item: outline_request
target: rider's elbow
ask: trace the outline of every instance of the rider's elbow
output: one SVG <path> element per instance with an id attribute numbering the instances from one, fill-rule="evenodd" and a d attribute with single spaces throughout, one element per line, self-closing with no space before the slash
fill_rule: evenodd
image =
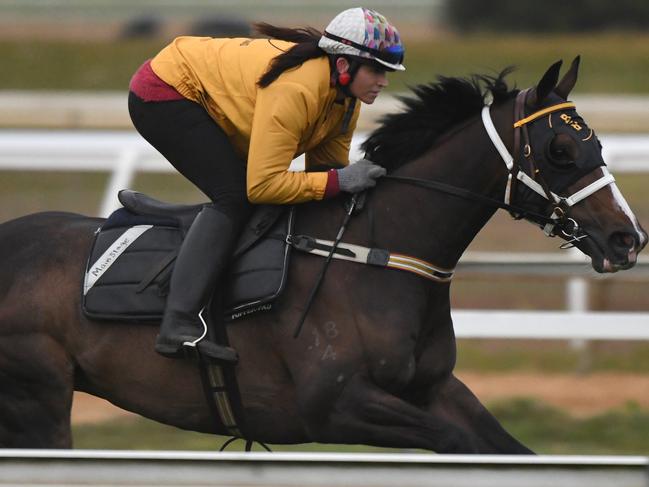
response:
<path id="1" fill-rule="evenodd" d="M 248 201 L 252 204 L 270 204 L 274 203 L 272 196 L 268 190 L 261 184 L 257 184 L 255 185 L 248 185 L 247 190 L 247 195 Z"/>

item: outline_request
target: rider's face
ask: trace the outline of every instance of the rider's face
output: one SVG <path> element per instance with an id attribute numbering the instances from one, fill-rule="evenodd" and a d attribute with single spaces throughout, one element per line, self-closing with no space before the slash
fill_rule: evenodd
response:
<path id="1" fill-rule="evenodd" d="M 358 70 L 350 86 L 350 90 L 352 94 L 366 104 L 372 104 L 384 87 L 388 87 L 388 83 L 386 70 L 379 68 L 378 66 L 362 64 Z"/>

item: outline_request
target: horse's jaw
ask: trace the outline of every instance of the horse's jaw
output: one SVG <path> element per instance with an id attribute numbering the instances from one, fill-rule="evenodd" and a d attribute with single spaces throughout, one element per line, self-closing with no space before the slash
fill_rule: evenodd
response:
<path id="1" fill-rule="evenodd" d="M 647 236 L 645 232 L 641 231 L 639 240 L 635 238 L 630 233 L 616 232 L 612 234 L 607 238 L 602 238 L 594 232 L 587 238 L 582 240 L 576 244 L 576 247 L 591 258 L 591 264 L 593 269 L 597 272 L 602 274 L 609 273 L 614 273 L 619 271 L 631 269 L 637 262 L 638 254 L 645 246 L 647 242 Z"/>

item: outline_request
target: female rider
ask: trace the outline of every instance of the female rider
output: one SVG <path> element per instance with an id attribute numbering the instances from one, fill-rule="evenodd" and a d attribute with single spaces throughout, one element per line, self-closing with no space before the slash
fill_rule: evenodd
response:
<path id="1" fill-rule="evenodd" d="M 129 111 L 135 127 L 175 168 L 210 198 L 191 226 L 179 251 L 171 281 L 166 308 L 155 348 L 158 353 L 170 357 L 182 356 L 188 347 L 196 347 L 204 354 L 227 363 L 237 363 L 237 351 L 206 340 L 206 326 L 200 314 L 215 286 L 220 284 L 234 244 L 250 213 L 251 203 L 290 204 L 333 197 L 340 192 L 357 192 L 373 186 L 386 170 L 365 159 L 349 165 L 349 148 L 360 110 L 356 100 L 371 104 L 387 84 L 386 71 L 403 70 L 403 49 L 398 31 L 381 14 L 365 8 L 351 8 L 336 15 L 323 34 L 311 28 L 301 29 L 280 28 L 265 24 L 256 24 L 257 30 L 271 39 L 179 37 L 139 68 L 131 80 L 129 98 Z M 306 172 L 287 171 L 292 160 L 302 153 L 306 154 Z"/>

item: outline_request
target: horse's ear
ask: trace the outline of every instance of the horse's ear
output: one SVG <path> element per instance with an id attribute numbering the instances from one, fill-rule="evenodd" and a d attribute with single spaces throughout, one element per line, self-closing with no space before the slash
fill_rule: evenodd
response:
<path id="1" fill-rule="evenodd" d="M 577 56 L 573 61 L 568 71 L 564 76 L 555 89 L 555 91 L 558 95 L 567 100 L 569 94 L 575 85 L 578 77 L 578 73 L 580 61 L 580 56 Z"/>
<path id="2" fill-rule="evenodd" d="M 529 103 L 533 106 L 538 106 L 550 94 L 557 84 L 560 70 L 562 64 L 562 60 L 560 60 L 550 66 L 537 85 L 534 91 L 534 96 L 529 99 Z"/>

